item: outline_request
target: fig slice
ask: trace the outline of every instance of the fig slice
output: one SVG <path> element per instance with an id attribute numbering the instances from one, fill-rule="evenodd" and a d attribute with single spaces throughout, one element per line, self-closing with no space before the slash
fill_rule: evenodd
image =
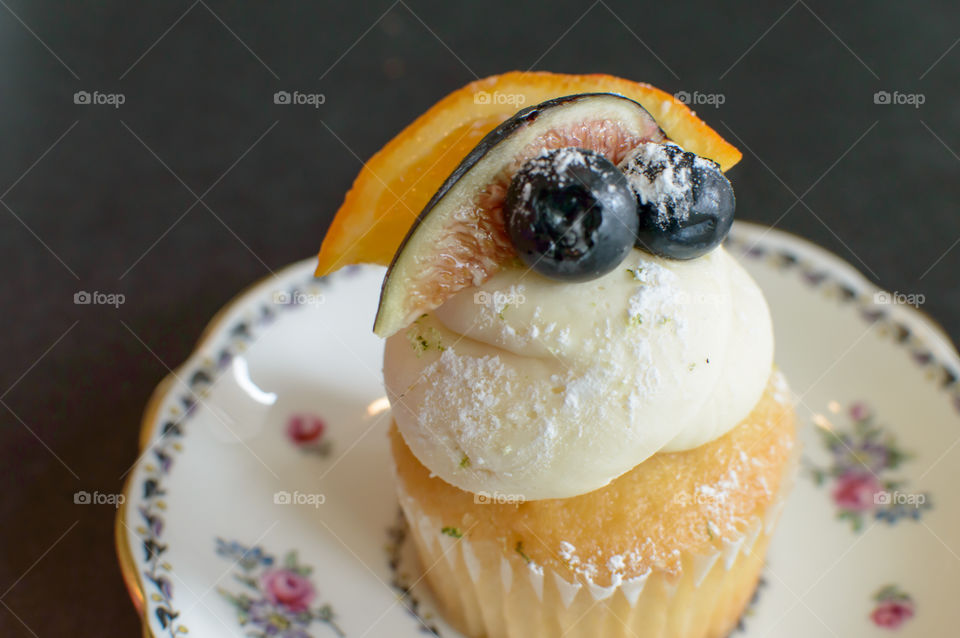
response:
<path id="1" fill-rule="evenodd" d="M 487 134 L 461 162 L 424 207 L 395 254 L 383 282 L 374 333 L 385 338 L 404 328 L 425 313 L 433 310 L 458 291 L 482 284 L 502 267 L 516 260 L 516 253 L 508 238 L 503 215 L 503 202 L 512 177 L 526 161 L 546 150 L 565 147 L 585 148 L 602 154 L 615 164 L 640 143 L 666 141 L 666 136 L 652 116 L 636 101 L 611 93 L 584 93 L 554 99 L 523 109 Z"/>

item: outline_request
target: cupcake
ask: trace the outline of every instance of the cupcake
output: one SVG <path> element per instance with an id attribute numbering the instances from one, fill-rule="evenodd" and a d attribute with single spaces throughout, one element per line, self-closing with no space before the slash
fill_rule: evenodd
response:
<path id="1" fill-rule="evenodd" d="M 535 638 L 553 636 L 694 638 L 726 636 L 737 623 L 755 588 L 768 542 L 796 468 L 794 413 L 784 379 L 774 366 L 772 325 L 758 285 L 721 247 L 735 214 L 734 190 L 722 172 L 740 155 L 675 100 L 653 88 L 603 76 L 513 74 L 476 83 L 443 101 L 410 127 L 422 142 L 430 138 L 429 122 L 465 137 L 488 130 L 432 194 L 396 251 L 384 281 L 374 332 L 385 338 L 384 379 L 394 418 L 390 435 L 400 500 L 428 582 L 447 619 L 467 636 Z M 551 98 L 510 115 L 494 116 L 476 96 L 508 85 L 516 102 L 526 95 Z M 439 162 L 461 145 L 448 130 L 420 162 Z M 402 160 L 403 134 L 370 163 Z M 374 194 L 360 178 L 344 206 Z"/>

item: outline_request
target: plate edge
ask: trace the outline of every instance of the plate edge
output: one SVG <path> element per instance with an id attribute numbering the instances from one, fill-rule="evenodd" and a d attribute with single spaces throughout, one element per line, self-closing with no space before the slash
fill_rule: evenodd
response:
<path id="1" fill-rule="evenodd" d="M 121 492 L 125 498 L 118 508 L 114 522 L 114 545 L 123 581 L 140 618 L 143 638 L 156 638 L 147 616 L 146 591 L 135 563 L 128 534 L 130 530 L 126 524 L 127 504 L 135 473 L 143 455 L 152 441 L 155 419 L 174 382 L 179 378 L 181 373 L 197 359 L 237 308 L 250 297 L 275 280 L 279 280 L 292 271 L 305 268 L 316 257 L 310 257 L 290 264 L 245 286 L 217 311 L 206 324 L 185 360 L 161 379 L 152 391 L 139 422 L 138 445 L 137 457 L 125 478 Z"/>

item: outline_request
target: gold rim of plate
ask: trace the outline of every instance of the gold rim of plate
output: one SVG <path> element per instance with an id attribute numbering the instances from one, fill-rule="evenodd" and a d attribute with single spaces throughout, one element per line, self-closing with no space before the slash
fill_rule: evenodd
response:
<path id="1" fill-rule="evenodd" d="M 119 506 L 115 517 L 114 534 L 115 549 L 125 585 L 140 618 L 143 638 L 158 638 L 152 631 L 147 617 L 145 588 L 131 550 L 130 536 L 132 532 L 125 523 L 127 506 L 132 487 L 132 481 L 142 456 L 152 441 L 153 430 L 159 410 L 171 387 L 180 376 L 186 366 L 212 339 L 230 314 L 254 291 L 274 279 L 280 280 L 289 270 L 298 266 L 299 262 L 286 267 L 275 273 L 260 278 L 245 287 L 218 310 L 206 325 L 196 343 L 184 362 L 162 378 L 151 394 L 140 422 L 137 459 L 124 481 L 122 492 L 125 498 Z"/>

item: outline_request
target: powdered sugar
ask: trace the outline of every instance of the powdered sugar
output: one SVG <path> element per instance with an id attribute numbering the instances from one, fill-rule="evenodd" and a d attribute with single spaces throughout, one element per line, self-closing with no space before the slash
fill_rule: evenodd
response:
<path id="1" fill-rule="evenodd" d="M 619 554 L 611 556 L 604 561 L 597 556 L 592 556 L 584 558 L 578 555 L 575 546 L 566 541 L 561 541 L 557 554 L 571 572 L 577 576 L 575 580 L 591 586 L 595 585 L 601 574 L 600 563 L 609 575 L 610 587 L 617 587 L 624 582 L 624 574 L 630 572 L 636 572 L 644 560 L 652 560 L 655 564 L 665 562 L 656 551 L 652 539 L 648 538 L 640 547 L 626 550 Z"/>
<path id="2" fill-rule="evenodd" d="M 569 564 L 575 564 L 579 562 L 579 557 L 575 555 L 576 547 L 567 541 L 561 541 L 558 553 L 561 558 L 562 559 Z"/>
<path id="3" fill-rule="evenodd" d="M 608 559 L 607 564 L 607 569 L 612 573 L 622 573 L 626 565 L 623 555 L 614 555 Z"/>
<path id="4" fill-rule="evenodd" d="M 418 385 L 424 389 L 422 399 L 416 401 L 416 418 L 425 435 L 434 440 L 434 449 L 459 464 L 463 458 L 469 458 L 468 472 L 494 472 L 505 480 L 521 481 L 523 476 L 535 475 L 559 461 L 557 455 L 581 445 L 587 435 L 583 424 L 611 422 L 617 407 L 609 401 L 612 392 L 627 392 L 638 406 L 642 406 L 659 386 L 659 377 L 646 373 L 656 368 L 648 348 L 639 360 L 621 345 L 615 356 L 616 340 L 610 339 L 598 345 L 596 359 L 566 368 L 545 377 L 531 377 L 503 360 L 510 354 L 474 356 L 455 343 L 444 349 L 437 359 L 424 368 Z M 637 376 L 626 367 L 627 363 L 638 366 L 645 373 Z"/>
<path id="5" fill-rule="evenodd" d="M 502 394 L 509 394 L 512 384 L 516 383 L 518 375 L 514 369 L 504 365 L 499 356 L 467 357 L 457 355 L 451 347 L 441 354 L 440 358 L 425 369 L 423 373 L 424 378 L 429 379 L 426 400 L 419 405 L 418 421 L 425 427 L 440 421 L 451 401 L 455 401 L 456 422 L 451 424 L 453 438 L 445 432 L 429 432 L 447 445 L 448 452 L 455 455 L 462 452 L 462 448 L 482 438 L 494 435 L 489 426 L 498 424 L 496 419 L 491 420 L 490 416 L 495 414 Z M 483 446 L 471 445 L 470 463 L 475 466 L 483 466 L 486 461 L 477 451 Z M 457 391 L 463 383 L 473 391 L 465 396 Z"/>
<path id="6" fill-rule="evenodd" d="M 558 189 L 573 184 L 582 184 L 582 171 L 588 168 L 595 171 L 601 171 L 603 177 L 612 176 L 616 171 L 606 160 L 604 156 L 594 151 L 575 147 L 565 147 L 554 149 L 545 149 L 538 155 L 527 161 L 517 174 L 525 176 L 521 179 L 523 186 L 519 194 L 519 201 L 526 206 L 535 193 L 534 182 L 548 180 Z M 616 185 L 612 184 L 607 188 L 614 193 L 617 189 Z"/>
<path id="7" fill-rule="evenodd" d="M 554 152 L 553 159 L 557 172 L 562 174 L 567 172 L 572 165 L 583 166 L 587 166 L 586 157 L 588 152 L 581 149 L 570 147 L 558 149 Z"/>
<path id="8" fill-rule="evenodd" d="M 556 322 L 545 322 L 542 317 L 542 309 L 538 306 L 534 307 L 530 322 L 518 322 L 511 320 L 518 306 L 526 303 L 526 288 L 521 284 L 509 286 L 506 290 L 490 292 L 483 291 L 474 294 L 475 303 L 479 306 L 475 318 L 475 326 L 481 330 L 498 334 L 498 343 L 509 343 L 516 347 L 524 347 L 534 344 L 546 344 L 558 341 L 569 340 L 569 328 L 564 328 L 564 334 L 556 334 L 559 326 Z"/>
<path id="9" fill-rule="evenodd" d="M 795 402 L 790 389 L 783 374 L 777 371 L 773 374 L 774 397 L 777 402 L 786 405 L 793 405 Z"/>
<path id="10" fill-rule="evenodd" d="M 683 221 L 688 218 L 690 209 L 694 202 L 695 175 L 700 171 L 709 169 L 711 162 L 692 153 L 687 152 L 675 144 L 669 143 L 643 143 L 626 156 L 619 166 L 627 176 L 628 182 L 642 204 L 650 205 L 657 213 L 657 224 L 664 228 L 673 220 Z"/>
<path id="11" fill-rule="evenodd" d="M 627 321 L 632 325 L 644 325 L 651 326 L 671 323 L 682 337 L 685 325 L 682 319 L 682 303 L 683 299 L 676 274 L 654 262 L 645 262 L 630 270 L 633 279 L 642 284 L 630 298 L 627 313 Z"/>

